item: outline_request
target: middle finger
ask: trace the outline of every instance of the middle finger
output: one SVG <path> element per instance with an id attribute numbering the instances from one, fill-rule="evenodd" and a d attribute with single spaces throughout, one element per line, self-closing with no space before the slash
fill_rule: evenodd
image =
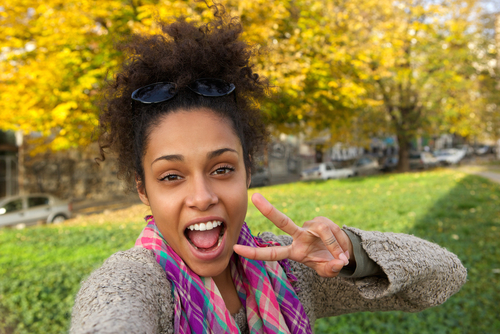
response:
<path id="1" fill-rule="evenodd" d="M 319 217 L 305 223 L 304 227 L 308 226 L 307 227 L 307 232 L 321 239 L 328 250 L 335 258 L 341 260 L 347 265 L 349 261 L 346 256 L 336 237 L 336 231 L 341 232 L 340 228 L 335 224 L 329 220 L 323 217 Z"/>

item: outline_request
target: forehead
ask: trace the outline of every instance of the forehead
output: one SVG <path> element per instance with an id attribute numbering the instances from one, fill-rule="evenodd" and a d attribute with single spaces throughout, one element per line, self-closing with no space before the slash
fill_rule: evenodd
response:
<path id="1" fill-rule="evenodd" d="M 198 109 L 196 110 L 181 110 L 167 114 L 152 128 L 148 140 L 146 155 L 154 159 L 151 155 L 176 154 L 189 154 L 204 153 L 222 148 L 231 148 L 239 152 L 242 151 L 240 140 L 236 135 L 230 120 L 208 109 Z"/>

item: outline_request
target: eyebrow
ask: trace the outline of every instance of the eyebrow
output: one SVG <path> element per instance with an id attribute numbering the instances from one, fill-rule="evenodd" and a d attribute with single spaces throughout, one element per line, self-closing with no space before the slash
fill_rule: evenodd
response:
<path id="1" fill-rule="evenodd" d="M 184 161 L 184 157 L 181 155 L 175 154 L 177 155 L 167 155 L 156 158 L 151 164 L 152 165 L 156 162 L 160 160 L 173 161 L 180 161 L 180 162 Z"/>
<path id="2" fill-rule="evenodd" d="M 237 154 L 239 153 L 235 150 L 230 148 L 223 148 L 221 149 L 220 149 L 207 153 L 207 157 L 209 160 L 219 156 L 226 152 L 233 152 Z"/>
<path id="3" fill-rule="evenodd" d="M 156 158 L 151 164 L 152 165 L 156 162 L 160 160 L 172 161 L 176 161 L 183 162 L 184 160 L 184 156 L 179 154 L 174 154 L 172 155 L 167 155 Z M 239 153 L 235 150 L 230 148 L 224 148 L 209 152 L 207 153 L 207 157 L 209 160 L 219 156 L 225 153 L 226 152 L 233 152 L 237 154 Z"/>

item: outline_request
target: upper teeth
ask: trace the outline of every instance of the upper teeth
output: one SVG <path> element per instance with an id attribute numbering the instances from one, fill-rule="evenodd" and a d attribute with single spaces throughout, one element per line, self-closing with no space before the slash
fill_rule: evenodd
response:
<path id="1" fill-rule="evenodd" d="M 210 230 L 217 227 L 221 225 L 223 223 L 220 221 L 210 221 L 206 223 L 203 223 L 195 224 L 188 226 L 188 229 L 193 230 L 199 230 L 201 231 Z"/>

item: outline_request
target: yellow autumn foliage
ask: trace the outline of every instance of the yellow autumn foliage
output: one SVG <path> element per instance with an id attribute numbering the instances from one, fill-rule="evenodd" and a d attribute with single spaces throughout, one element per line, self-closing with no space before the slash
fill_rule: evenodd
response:
<path id="1" fill-rule="evenodd" d="M 283 124 L 294 124 L 320 131 L 329 128 L 333 134 L 332 139 L 355 140 L 354 136 L 369 135 L 374 128 L 368 124 L 372 121 L 385 131 L 408 131 L 409 137 L 418 129 L 444 129 L 467 135 L 475 132 L 474 126 L 481 118 L 465 117 L 482 102 L 463 92 L 477 89 L 477 84 L 469 73 L 472 52 L 467 46 L 472 37 L 468 33 L 474 23 L 472 14 L 477 7 L 476 0 L 451 0 L 444 4 L 430 4 L 423 1 L 355 0 L 346 1 L 312 0 L 279 1 L 256 0 L 228 0 L 223 2 L 231 16 L 239 17 L 245 29 L 244 38 L 261 51 L 257 63 L 258 71 L 268 77 L 276 88 L 276 97 L 261 105 L 269 121 L 284 130 Z M 181 15 L 191 20 L 208 22 L 214 15 L 204 2 L 189 0 L 98 1 L 94 0 L 4 0 L 0 12 L 0 129 L 41 133 L 43 138 L 33 153 L 86 146 L 92 139 L 98 112 L 96 105 L 99 89 L 124 58 L 116 49 L 114 44 L 133 33 L 157 33 L 156 19 L 170 20 Z M 406 116 L 400 111 L 411 106 L 422 109 L 421 118 L 406 129 L 386 120 L 389 106 L 395 110 L 394 118 L 403 123 Z"/>

